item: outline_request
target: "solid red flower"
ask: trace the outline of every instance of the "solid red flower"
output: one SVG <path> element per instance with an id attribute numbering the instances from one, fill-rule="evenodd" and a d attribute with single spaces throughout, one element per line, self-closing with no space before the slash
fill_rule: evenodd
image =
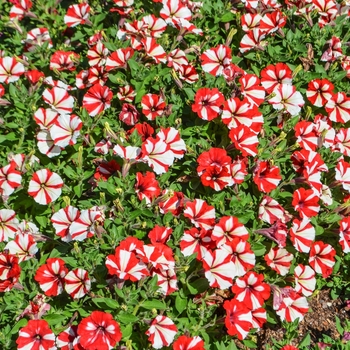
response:
<path id="1" fill-rule="evenodd" d="M 80 337 L 80 343 L 83 348 L 87 350 L 109 350 L 113 348 L 121 339 L 122 335 L 119 324 L 114 320 L 111 314 L 105 312 L 99 311 L 93 311 L 90 316 L 83 319 L 78 326 L 77 332 Z"/>

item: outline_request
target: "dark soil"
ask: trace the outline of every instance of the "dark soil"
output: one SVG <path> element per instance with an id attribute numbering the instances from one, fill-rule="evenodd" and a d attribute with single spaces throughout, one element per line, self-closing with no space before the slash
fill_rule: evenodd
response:
<path id="1" fill-rule="evenodd" d="M 329 290 L 320 291 L 316 296 L 309 299 L 310 310 L 308 314 L 306 314 L 303 321 L 299 323 L 298 332 L 298 337 L 289 345 L 297 345 L 309 331 L 311 338 L 311 344 L 313 349 L 322 339 L 322 335 L 325 334 L 334 339 L 339 339 L 340 335 L 336 328 L 335 319 L 336 315 L 344 326 L 345 319 L 349 319 L 350 315 L 349 310 L 344 301 L 339 298 L 335 300 L 330 299 Z M 273 345 L 272 339 L 279 341 L 283 340 L 285 337 L 286 330 L 279 325 L 276 325 L 272 328 L 271 326 L 264 328 L 257 333 L 258 339 L 258 349 L 266 349 L 266 345 Z"/>

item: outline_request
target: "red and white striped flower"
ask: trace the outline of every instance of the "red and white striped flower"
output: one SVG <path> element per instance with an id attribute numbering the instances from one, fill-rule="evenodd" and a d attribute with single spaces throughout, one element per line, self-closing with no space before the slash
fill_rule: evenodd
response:
<path id="1" fill-rule="evenodd" d="M 71 326 L 66 329 L 58 335 L 56 341 L 56 345 L 62 350 L 70 350 L 75 349 L 73 348 L 79 346 L 82 347 L 79 345 L 79 341 L 80 337 L 77 334 L 77 330 L 78 326 Z"/>
<path id="2" fill-rule="evenodd" d="M 152 201 L 160 195 L 161 191 L 161 190 L 157 181 L 154 173 L 152 172 L 148 172 L 147 171 L 145 175 L 141 174 L 143 173 L 137 172 L 136 175 L 135 193 L 136 193 L 140 201 L 145 200 L 147 204 L 151 204 Z"/>
<path id="3" fill-rule="evenodd" d="M 184 196 L 182 192 L 170 191 L 166 189 L 166 190 L 163 191 L 162 195 L 164 196 L 163 200 L 160 200 L 159 203 L 160 212 L 163 214 L 170 212 L 175 216 L 177 216 L 182 212 L 184 204 Z"/>
<path id="4" fill-rule="evenodd" d="M 326 278 L 330 276 L 333 270 L 333 266 L 335 265 L 335 258 L 336 252 L 334 248 L 329 244 L 325 243 L 321 241 L 315 241 L 312 245 L 310 251 L 309 259 L 309 263 L 316 273 L 322 274 L 322 278 Z"/>
<path id="5" fill-rule="evenodd" d="M 91 67 L 94 66 L 104 66 L 108 57 L 109 51 L 102 42 L 102 41 L 98 40 L 96 44 L 89 49 L 87 53 L 88 62 Z"/>
<path id="6" fill-rule="evenodd" d="M 275 32 L 279 29 L 284 27 L 286 25 L 287 21 L 287 16 L 284 15 L 280 10 L 276 9 L 275 11 L 267 13 L 262 17 L 259 27 L 262 30 L 266 32 L 266 34 L 270 34 Z"/>
<path id="7" fill-rule="evenodd" d="M 328 100 L 325 106 L 325 108 L 328 114 L 329 119 L 332 121 L 340 123 L 344 123 L 344 124 L 350 120 L 350 97 L 346 96 L 345 92 L 336 92 L 338 93 L 334 93 L 332 97 Z"/>
<path id="8" fill-rule="evenodd" d="M 19 265 L 18 257 L 9 253 L 10 252 L 4 252 L 0 253 L 0 284 L 2 280 L 3 281 L 7 280 L 14 279 L 15 282 L 17 282 L 21 272 L 21 269 Z M 0 291 L 1 289 L 1 284 L 0 286 Z"/>
<path id="9" fill-rule="evenodd" d="M 224 309 L 226 310 L 225 325 L 227 329 L 229 335 L 233 336 L 237 335 L 238 339 L 242 340 L 245 339 L 253 325 L 252 324 L 252 313 L 250 309 L 244 304 L 237 300 L 233 299 L 231 300 L 226 300 L 223 305 Z"/>
<path id="10" fill-rule="evenodd" d="M 134 54 L 134 50 L 131 48 L 120 48 L 114 52 L 107 58 L 105 67 L 107 71 L 118 68 L 126 68 L 127 64 L 127 62 Z"/>
<path id="11" fill-rule="evenodd" d="M 179 71 L 179 78 L 189 84 L 192 84 L 199 80 L 199 76 L 194 66 L 190 64 L 188 65 L 184 65 L 180 66 Z"/>
<path id="12" fill-rule="evenodd" d="M 238 237 L 243 240 L 247 240 L 249 237 L 249 233 L 243 224 L 241 224 L 237 218 L 232 216 L 225 216 L 220 218 L 219 222 L 214 226 L 212 233 L 212 239 L 215 241 L 218 248 L 227 242 L 233 240 L 233 238 Z"/>
<path id="13" fill-rule="evenodd" d="M 43 97 L 44 101 L 50 105 L 53 110 L 60 114 L 70 114 L 73 110 L 74 102 L 74 98 L 68 94 L 68 93 L 65 89 L 57 87 L 53 87 L 52 89 L 45 89 L 43 93 Z"/>
<path id="14" fill-rule="evenodd" d="M 162 128 L 161 126 L 161 130 L 157 133 L 157 136 L 165 142 L 169 147 L 175 158 L 179 159 L 183 158 L 184 155 L 187 149 L 184 140 L 182 139 L 178 130 L 172 127 L 166 128 Z"/>
<path id="15" fill-rule="evenodd" d="M 259 219 L 260 219 L 272 225 L 272 224 L 278 220 L 282 220 L 284 218 L 285 212 L 283 208 L 277 201 L 270 197 L 265 195 L 259 206 Z"/>
<path id="16" fill-rule="evenodd" d="M 161 37 L 162 33 L 166 30 L 167 24 L 163 19 L 159 18 L 158 19 L 155 15 L 151 14 L 152 15 L 147 15 L 142 18 L 143 26 L 143 30 L 146 35 L 147 36 L 151 36 L 157 38 Z"/>
<path id="17" fill-rule="evenodd" d="M 50 109 L 45 109 L 41 107 L 35 112 L 33 117 L 34 117 L 35 122 L 39 125 L 40 129 L 44 130 L 49 129 L 54 125 L 59 115 L 57 112 L 49 108 Z"/>
<path id="18" fill-rule="evenodd" d="M 346 156 L 350 156 L 350 129 L 348 128 L 340 128 L 335 136 L 334 143 L 334 145 L 330 148 L 333 150 L 339 151 L 340 152 L 344 155 Z"/>
<path id="19" fill-rule="evenodd" d="M 151 37 L 147 37 L 147 38 L 141 40 L 141 42 L 147 55 L 153 59 L 157 64 L 162 63 L 166 63 L 166 53 L 161 45 L 157 43 L 155 39 Z"/>
<path id="20" fill-rule="evenodd" d="M 16 169 L 17 165 L 16 165 L 15 161 L 11 161 L 9 164 L 1 168 L 0 169 L 0 196 L 2 196 L 5 200 L 14 192 L 15 188 L 19 187 L 21 184 L 22 178 L 21 173 L 17 170 Z"/>
<path id="21" fill-rule="evenodd" d="M 221 44 L 216 47 L 205 51 L 200 58 L 203 71 L 208 73 L 214 76 L 218 76 L 223 74 L 223 70 L 230 65 L 232 57 L 230 48 Z"/>
<path id="22" fill-rule="evenodd" d="M 82 348 L 88 350 L 96 349 L 103 350 L 110 350 L 115 347 L 117 343 L 121 340 L 122 336 L 119 325 L 113 318 L 111 314 L 101 311 L 93 311 L 90 316 L 86 317 L 79 323 L 78 327 L 77 332 L 80 337 L 80 345 L 78 345 L 77 349 Z"/>
<path id="23" fill-rule="evenodd" d="M 20 0 L 13 3 L 15 4 L 11 7 L 9 15 L 10 15 L 11 20 L 16 19 L 21 20 L 26 16 L 28 15 L 30 10 L 33 5 L 32 1 L 30 0 Z"/>
<path id="24" fill-rule="evenodd" d="M 221 107 L 225 101 L 224 97 L 220 91 L 216 88 L 211 89 L 207 88 L 201 88 L 197 90 L 195 97 L 195 101 L 192 107 L 192 111 L 197 113 L 200 118 L 204 120 L 210 121 L 217 117 L 221 111 Z"/>
<path id="25" fill-rule="evenodd" d="M 254 28 L 245 34 L 241 40 L 239 49 L 241 53 L 244 53 L 250 51 L 250 50 L 258 48 L 266 44 L 262 41 L 264 40 L 266 35 L 265 34 L 260 28 Z"/>
<path id="26" fill-rule="evenodd" d="M 62 149 L 62 148 L 56 145 L 55 144 L 53 139 L 52 138 L 49 130 L 40 130 L 36 136 L 37 142 L 38 140 L 37 146 L 40 152 L 41 153 L 46 155 L 47 157 L 52 158 L 59 155 L 61 153 Z"/>
<path id="27" fill-rule="evenodd" d="M 45 350 L 56 350 L 55 341 L 55 335 L 49 327 L 49 324 L 44 320 L 29 320 L 26 326 L 20 329 L 16 342 L 18 350 L 26 350 L 30 349 L 32 350 L 36 349 Z"/>
<path id="28" fill-rule="evenodd" d="M 250 103 L 247 98 L 239 99 L 238 97 L 234 97 L 227 100 L 224 104 L 223 111 L 221 116 L 223 123 L 227 125 L 230 130 L 237 127 L 240 125 L 245 125 L 249 128 L 256 133 L 259 133 L 263 124 L 263 118 L 256 105 Z"/>
<path id="29" fill-rule="evenodd" d="M 148 137 L 142 145 L 142 158 L 154 171 L 158 175 L 167 172 L 169 168 L 174 162 L 174 155 L 170 148 L 168 144 L 158 136 L 156 138 Z"/>
<path id="30" fill-rule="evenodd" d="M 234 299 L 235 299 L 247 306 L 249 309 L 254 310 L 258 309 L 263 306 L 265 300 L 269 299 L 271 292 L 269 284 L 263 282 L 265 276 L 252 271 L 248 271 L 245 276 L 236 279 L 235 283 L 231 289 L 235 295 Z"/>
<path id="31" fill-rule="evenodd" d="M 173 344 L 173 350 L 205 350 L 204 346 L 204 342 L 199 336 L 191 337 L 190 337 L 183 335 L 178 338 Z"/>
<path id="32" fill-rule="evenodd" d="M 69 231 L 71 224 L 78 219 L 80 215 L 80 211 L 76 208 L 70 205 L 66 207 L 53 214 L 51 218 L 51 221 L 55 230 L 55 234 L 61 237 L 61 239 L 65 242 L 69 242 L 73 239 L 72 238 Z"/>
<path id="33" fill-rule="evenodd" d="M 18 261 L 19 263 L 30 259 L 33 258 L 38 251 L 38 248 L 33 236 L 34 235 L 23 233 L 18 233 L 12 241 L 8 242 L 4 249 L 5 249 L 9 250 L 10 254 L 17 256 L 19 260 Z"/>
<path id="34" fill-rule="evenodd" d="M 90 290 L 91 286 L 91 280 L 89 279 L 88 272 L 82 268 L 78 268 L 74 270 L 69 272 L 68 272 L 64 278 L 65 285 L 65 289 L 66 291 L 72 298 L 77 299 L 81 298 L 87 294 Z"/>
<path id="35" fill-rule="evenodd" d="M 74 52 L 72 51 L 57 51 L 51 56 L 50 63 L 50 69 L 52 70 L 63 71 L 65 70 L 72 71 L 76 69 L 76 66 L 79 61 L 80 56 Z"/>
<path id="36" fill-rule="evenodd" d="M 314 151 L 317 149 L 319 141 L 319 136 L 314 123 L 306 121 L 305 122 L 304 120 L 299 122 L 294 126 L 295 134 L 297 141 L 301 147 L 305 149 L 310 151 Z"/>
<path id="37" fill-rule="evenodd" d="M 15 82 L 19 80 L 20 76 L 24 74 L 25 73 L 25 69 L 23 64 L 19 62 L 17 62 L 15 58 L 6 56 L 4 57 L 0 57 L 0 83 L 4 83 L 7 84 Z"/>
<path id="38" fill-rule="evenodd" d="M 257 165 L 254 171 L 254 175 L 253 179 L 254 183 L 258 186 L 259 191 L 267 193 L 270 192 L 277 187 L 282 178 L 281 179 L 280 171 L 278 166 L 273 166 L 267 161 L 258 161 Z"/>
<path id="39" fill-rule="evenodd" d="M 164 112 L 166 105 L 165 101 L 163 100 L 162 96 L 154 94 L 147 94 L 143 96 L 141 100 L 142 112 L 146 117 L 149 120 L 155 120 L 157 116 L 162 116 Z"/>
<path id="40" fill-rule="evenodd" d="M 319 196 L 317 192 L 312 189 L 298 188 L 293 194 L 293 199 L 292 204 L 295 210 L 298 211 L 302 218 L 309 218 L 317 215 L 320 209 L 319 200 Z"/>
<path id="41" fill-rule="evenodd" d="M 6 242 L 11 238 L 13 239 L 18 229 L 19 220 L 16 217 L 16 212 L 10 209 L 0 209 L 0 242 L 6 241 L 4 242 Z"/>
<path id="42" fill-rule="evenodd" d="M 291 265 L 291 261 L 294 259 L 293 254 L 289 253 L 286 249 L 277 247 L 275 247 L 270 249 L 269 253 L 265 255 L 264 259 L 269 267 L 276 272 L 281 275 L 284 276 L 288 273 Z"/>
<path id="43" fill-rule="evenodd" d="M 149 329 L 146 331 L 146 335 L 149 335 L 148 339 L 151 343 L 154 349 L 160 349 L 169 346 L 173 341 L 177 333 L 177 328 L 172 320 L 169 317 L 158 315 L 152 322 Z"/>
<path id="44" fill-rule="evenodd" d="M 216 249 L 214 252 L 208 251 L 203 258 L 202 262 L 205 272 L 205 276 L 208 280 L 211 287 L 216 287 L 220 289 L 226 289 L 233 285 L 233 281 L 235 268 L 230 255 L 226 250 L 222 249 Z"/>
<path id="45" fill-rule="evenodd" d="M 88 21 L 90 10 L 90 6 L 86 3 L 81 3 L 79 4 L 69 5 L 66 15 L 64 17 L 64 21 L 67 26 L 70 27 L 74 27 L 80 24 L 84 24 Z"/>
<path id="46" fill-rule="evenodd" d="M 182 1 L 178 0 L 165 0 L 162 2 L 163 6 L 163 7 L 160 12 L 160 16 L 164 19 L 166 23 L 175 26 L 179 25 L 181 19 L 184 19 L 189 21 L 191 18 L 192 14 L 190 10 Z"/>
<path id="47" fill-rule="evenodd" d="M 110 108 L 113 95 L 112 91 L 107 87 L 97 83 L 91 87 L 83 97 L 83 107 L 88 111 L 89 115 L 93 117 L 107 109 Z"/>
<path id="48" fill-rule="evenodd" d="M 27 34 L 26 40 L 24 41 L 26 49 L 30 52 L 34 51 L 36 50 L 38 46 L 43 46 L 45 42 L 48 42 L 48 49 L 52 48 L 52 42 L 47 28 L 37 28 L 30 30 Z"/>
<path id="49" fill-rule="evenodd" d="M 200 199 L 196 199 L 192 202 L 187 202 L 186 207 L 184 211 L 184 216 L 190 219 L 193 224 L 197 227 L 202 228 L 208 230 L 213 228 L 215 224 L 215 208 L 207 204 L 204 200 Z"/>
<path id="50" fill-rule="evenodd" d="M 40 287 L 44 292 L 48 296 L 57 296 L 63 292 L 63 288 L 64 278 L 68 272 L 68 270 L 65 266 L 65 262 L 59 258 L 49 258 L 44 265 L 40 266 L 36 272 L 34 279 L 39 283 Z"/>
<path id="51" fill-rule="evenodd" d="M 296 86 L 286 84 L 282 84 L 274 88 L 275 96 L 268 100 L 269 103 L 272 104 L 274 109 L 279 110 L 285 110 L 293 116 L 300 114 L 301 109 L 305 102 L 300 92 L 296 90 Z"/>
<path id="52" fill-rule="evenodd" d="M 309 82 L 307 92 L 306 90 L 306 95 L 308 99 L 313 105 L 317 107 L 321 107 L 325 105 L 332 97 L 333 95 L 334 85 L 327 79 L 315 79 Z"/>
<path id="53" fill-rule="evenodd" d="M 341 183 L 343 188 L 349 192 L 350 192 L 350 164 L 347 162 L 342 158 L 337 160 L 337 164 L 335 170 L 336 176 L 335 174 L 335 179 Z"/>
<path id="54" fill-rule="evenodd" d="M 205 255 L 212 249 L 215 248 L 215 243 L 212 238 L 212 231 L 203 229 L 192 228 L 189 230 L 185 230 L 184 234 L 180 241 L 180 245 L 181 253 L 186 257 L 191 255 L 197 253 L 196 260 L 202 260 Z"/>
<path id="55" fill-rule="evenodd" d="M 234 144 L 235 148 L 241 151 L 241 152 L 244 157 L 249 156 L 256 156 L 258 152 L 257 147 L 259 143 L 259 140 L 256 133 L 251 130 L 250 128 L 245 125 L 241 124 L 236 128 L 232 128 L 229 133 L 229 137 Z"/>
<path id="56" fill-rule="evenodd" d="M 315 272 L 314 271 L 310 266 L 299 264 L 294 270 L 295 284 L 295 291 L 302 294 L 307 297 L 312 295 L 313 291 L 315 290 L 316 284 Z"/>
<path id="57" fill-rule="evenodd" d="M 101 211 L 95 209 L 95 208 L 91 208 L 87 210 L 82 210 L 79 217 L 73 221 L 69 227 L 69 233 L 72 240 L 82 241 L 83 240 L 91 237 L 95 234 L 97 227 L 103 220 Z M 70 220 L 74 215 L 74 209 L 69 213 L 70 217 L 66 219 Z M 66 239 L 70 239 L 68 235 L 65 235 Z"/>
<path id="58" fill-rule="evenodd" d="M 80 130 L 82 127 L 82 121 L 77 115 L 71 114 L 73 115 L 60 115 L 56 120 L 54 125 L 50 129 L 50 134 L 55 144 L 56 145 L 62 148 L 64 148 L 69 145 L 75 145 L 80 134 Z"/>
<path id="59" fill-rule="evenodd" d="M 158 291 L 164 295 L 169 295 L 178 290 L 177 283 L 177 279 L 175 271 L 173 268 L 165 269 L 154 269 L 154 268 L 151 270 L 152 276 L 157 276 L 157 285 L 160 287 Z"/>
<path id="60" fill-rule="evenodd" d="M 41 169 L 34 173 L 32 178 L 29 184 L 28 194 L 33 197 L 36 202 L 43 205 L 46 205 L 54 201 L 61 196 L 62 189 L 63 185 L 63 181 L 61 177 L 56 173 L 52 172 L 48 169 Z"/>
<path id="61" fill-rule="evenodd" d="M 178 71 L 182 66 L 186 66 L 189 65 L 189 62 L 186 56 L 185 52 L 179 49 L 175 49 L 168 54 L 167 59 L 167 66 L 175 69 L 175 71 Z"/>
<path id="62" fill-rule="evenodd" d="M 315 229 L 310 222 L 308 218 L 303 218 L 302 220 L 294 219 L 292 226 L 290 230 L 290 238 L 293 244 L 297 251 L 307 253 L 311 250 L 310 249 L 311 245 L 315 238 L 316 233 Z"/>
<path id="63" fill-rule="evenodd" d="M 292 72 L 290 68 L 284 63 L 278 63 L 275 65 L 270 65 L 261 70 L 261 84 L 265 89 L 268 94 L 270 94 L 278 87 L 283 84 L 288 85 L 292 85 Z"/>
<path id="64" fill-rule="evenodd" d="M 243 96 L 247 98 L 247 99 L 252 105 L 259 106 L 264 102 L 265 96 L 265 91 L 264 87 L 260 86 L 260 80 L 256 75 L 252 74 L 246 74 L 239 79 L 239 82 L 241 85 L 240 89 Z"/>
<path id="65" fill-rule="evenodd" d="M 349 217 L 345 217 L 340 221 L 339 226 L 340 224 L 339 235 L 339 243 L 341 244 L 343 252 L 346 253 L 350 252 L 350 219 Z"/>
<path id="66" fill-rule="evenodd" d="M 125 280 L 138 281 L 145 276 L 149 276 L 149 271 L 146 265 L 137 257 L 135 253 L 121 248 L 122 247 L 116 247 L 114 255 L 108 255 L 106 259 L 106 266 L 110 274 L 116 275 L 121 279 Z"/>
<path id="67" fill-rule="evenodd" d="M 303 320 L 304 316 L 309 310 L 309 306 L 306 297 L 303 296 L 294 291 L 292 291 L 289 296 L 283 297 L 282 303 L 280 307 L 276 312 L 280 317 L 281 321 L 292 322 L 298 319 L 301 321 Z"/>
<path id="68" fill-rule="evenodd" d="M 251 249 L 250 244 L 246 241 L 238 237 L 234 237 L 231 241 L 227 241 L 224 245 L 221 246 L 221 249 L 226 250 L 231 256 L 232 261 L 234 264 L 234 268 L 232 272 L 234 276 L 244 276 L 248 270 L 254 268 L 256 260 L 256 257 L 254 253 Z"/>

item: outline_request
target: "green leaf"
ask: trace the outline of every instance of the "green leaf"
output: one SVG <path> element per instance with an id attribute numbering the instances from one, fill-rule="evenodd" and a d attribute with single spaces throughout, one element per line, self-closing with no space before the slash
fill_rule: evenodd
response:
<path id="1" fill-rule="evenodd" d="M 158 300 L 154 299 L 152 300 L 143 302 L 141 306 L 142 307 L 146 309 L 153 310 L 151 309 L 165 310 L 166 308 L 166 304 Z"/>
<path id="2" fill-rule="evenodd" d="M 187 300 L 183 298 L 180 297 L 180 295 L 177 295 L 175 301 L 175 307 L 176 309 L 179 313 L 180 315 L 186 308 L 187 304 Z"/>
<path id="3" fill-rule="evenodd" d="M 340 319 L 336 316 L 335 317 L 336 328 L 337 330 L 342 336 L 344 332 L 344 328 L 341 325 Z"/>
<path id="4" fill-rule="evenodd" d="M 201 278 L 194 281 L 195 282 L 188 283 L 189 288 L 189 290 L 191 286 L 191 289 L 197 291 L 193 294 L 201 293 L 205 291 L 209 288 L 209 284 L 207 279 Z"/>
<path id="5" fill-rule="evenodd" d="M 28 322 L 27 319 L 23 318 L 19 320 L 14 326 L 11 331 L 11 334 L 17 334 L 20 328 L 21 328 L 26 326 Z"/>
<path id="6" fill-rule="evenodd" d="M 138 317 L 132 314 L 126 313 L 122 314 L 118 314 L 117 318 L 120 322 L 125 324 L 134 323 L 137 321 L 138 321 Z"/>
<path id="7" fill-rule="evenodd" d="M 120 306 L 118 302 L 112 299 L 108 298 L 93 298 L 92 300 L 95 305 L 102 309 L 106 308 L 106 309 L 118 309 Z M 107 308 L 105 307 L 107 306 Z"/>
<path id="8" fill-rule="evenodd" d="M 65 316 L 61 314 L 56 313 L 54 314 L 50 314 L 45 316 L 44 319 L 47 321 L 50 326 L 55 325 L 56 325 L 62 321 L 66 319 L 66 316 Z"/>
<path id="9" fill-rule="evenodd" d="M 228 22 L 232 21 L 235 17 L 235 15 L 231 12 L 227 12 L 221 17 L 220 22 Z"/>
<path id="10" fill-rule="evenodd" d="M 133 332 L 133 328 L 131 324 L 129 324 L 125 326 L 126 327 L 122 326 L 121 327 L 122 338 L 124 342 L 126 340 L 129 339 Z"/>
<path id="11" fill-rule="evenodd" d="M 252 245 L 252 249 L 255 255 L 258 256 L 263 256 L 265 254 L 266 250 L 265 244 L 264 246 L 263 244 L 258 242 L 259 243 L 255 243 Z"/>
<path id="12" fill-rule="evenodd" d="M 298 346 L 301 347 L 305 347 L 310 346 L 311 342 L 311 338 L 310 333 L 307 333 L 303 338 L 299 344 Z"/>
<path id="13" fill-rule="evenodd" d="M 251 340 L 243 340 L 243 344 L 249 348 L 251 349 L 253 348 L 257 348 L 257 344 Z"/>

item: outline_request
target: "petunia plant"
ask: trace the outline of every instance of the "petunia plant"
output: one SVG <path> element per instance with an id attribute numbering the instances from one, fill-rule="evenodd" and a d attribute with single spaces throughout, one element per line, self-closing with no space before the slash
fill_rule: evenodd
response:
<path id="1" fill-rule="evenodd" d="M 62 1 L 58 0 L 0 0 L 0 345 L 2 349 L 39 350 L 103 350 L 118 349 L 231 350 L 237 348 L 264 348 L 256 342 L 258 331 L 277 324 L 296 326 L 310 310 L 308 301 L 322 288 L 331 286 L 331 297 L 348 296 L 350 251 L 350 104 L 349 1 L 319 0 L 294 1 L 262 0 L 227 1 L 151 0 Z M 309 344 L 292 342 L 288 335 L 275 349 L 306 349 Z"/>

